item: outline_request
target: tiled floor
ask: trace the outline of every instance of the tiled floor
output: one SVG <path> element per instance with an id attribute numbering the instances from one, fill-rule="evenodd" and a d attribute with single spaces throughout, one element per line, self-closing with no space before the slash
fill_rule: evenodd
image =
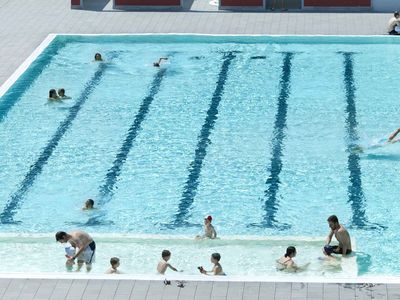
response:
<path id="1" fill-rule="evenodd" d="M 0 298 L 6 300 L 18 299 L 22 300 L 35 299 L 73 300 L 84 299 L 97 299 L 108 300 L 112 299 L 159 300 L 257 300 L 341 300 L 354 300 L 381 299 L 389 300 L 400 299 L 400 285 L 388 285 L 378 284 L 374 285 L 352 284 L 333 284 L 301 283 L 245 282 L 200 282 L 196 281 L 184 282 L 182 287 L 178 287 L 177 282 L 172 281 L 170 285 L 166 285 L 161 281 L 115 280 L 74 280 L 64 279 L 60 280 L 54 279 L 0 279 Z"/>
<path id="2" fill-rule="evenodd" d="M 215 7 L 209 5 L 208 0 L 186 0 L 184 11 L 156 12 L 143 11 L 139 12 L 111 11 L 111 6 L 108 0 L 89 0 L 88 10 L 70 10 L 69 0 L 0 0 L 0 85 L 4 82 L 31 53 L 49 33 L 182 33 L 227 34 L 276 34 L 377 35 L 385 34 L 387 20 L 391 15 L 372 13 L 305 13 L 293 12 L 279 13 L 263 12 L 259 13 L 249 12 L 217 12 Z M 232 300 L 241 299 L 317 299 L 400 299 L 400 285 L 380 285 L 366 286 L 354 284 L 337 284 L 242 282 L 186 282 L 183 288 L 177 287 L 176 282 L 172 282 L 168 287 L 161 281 L 97 280 L 9 279 L 0 279 L 0 297 L 7 300 L 16 299 L 151 299 L 181 299 L 185 300 L 198 299 Z"/>

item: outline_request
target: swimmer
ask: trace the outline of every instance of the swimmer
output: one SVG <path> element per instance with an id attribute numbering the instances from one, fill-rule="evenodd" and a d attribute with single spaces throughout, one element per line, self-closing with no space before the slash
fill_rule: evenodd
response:
<path id="1" fill-rule="evenodd" d="M 160 67 L 160 65 L 163 59 L 164 60 L 168 60 L 168 58 L 166 57 L 160 57 L 158 62 L 154 62 L 153 65 L 155 67 Z"/>
<path id="2" fill-rule="evenodd" d="M 112 257 L 110 260 L 111 267 L 104 273 L 109 274 L 123 274 L 117 269 L 120 265 L 120 261 L 119 258 L 115 257 Z"/>
<path id="3" fill-rule="evenodd" d="M 94 200 L 90 199 L 89 199 L 87 200 L 86 201 L 84 207 L 83 206 L 82 210 L 90 210 L 94 209 Z"/>
<path id="4" fill-rule="evenodd" d="M 204 234 L 201 236 L 196 236 L 196 239 L 205 239 L 203 238 L 215 239 L 217 236 L 216 230 L 215 229 L 211 223 L 212 221 L 212 217 L 213 216 L 209 215 L 204 218 Z"/>
<path id="5" fill-rule="evenodd" d="M 223 270 L 221 265 L 219 262 L 221 258 L 221 255 L 218 253 L 213 253 L 211 256 L 211 263 L 215 264 L 214 265 L 211 271 L 206 271 L 202 266 L 198 267 L 199 272 L 205 275 L 224 276 L 226 275 Z"/>
<path id="6" fill-rule="evenodd" d="M 352 148 L 352 151 L 356 153 L 362 153 L 366 150 L 370 150 L 380 148 L 387 145 L 396 143 L 400 141 L 400 138 L 396 138 L 396 137 L 400 132 L 400 128 L 397 129 L 397 130 L 392 133 L 389 137 L 388 139 L 384 138 L 380 140 L 375 144 L 365 147 L 358 145 Z"/>
<path id="7" fill-rule="evenodd" d="M 280 259 L 276 260 L 276 266 L 277 270 L 281 271 L 285 270 L 295 272 L 303 271 L 304 270 L 308 267 L 309 263 L 301 267 L 300 267 L 294 262 L 293 258 L 296 256 L 297 252 L 295 247 L 291 246 L 289 246 L 286 250 L 286 252 Z"/>
<path id="8" fill-rule="evenodd" d="M 179 270 L 174 267 L 169 263 L 168 262 L 171 257 L 171 252 L 168 250 L 163 250 L 161 256 L 162 254 L 162 258 L 160 261 L 157 266 L 157 272 L 160 274 L 164 275 L 168 267 L 169 268 L 176 272 L 182 272 L 182 270 Z"/>
<path id="9" fill-rule="evenodd" d="M 52 100 L 60 100 L 60 98 L 57 94 L 56 90 L 54 89 L 50 89 L 49 92 L 49 98 L 47 99 Z"/>
<path id="10" fill-rule="evenodd" d="M 65 95 L 65 89 L 63 88 L 58 89 L 58 93 L 57 91 L 59 97 L 62 99 L 71 99 L 71 97 Z"/>
<path id="11" fill-rule="evenodd" d="M 100 53 L 96 53 L 94 57 L 95 61 L 103 61 L 102 57 Z"/>

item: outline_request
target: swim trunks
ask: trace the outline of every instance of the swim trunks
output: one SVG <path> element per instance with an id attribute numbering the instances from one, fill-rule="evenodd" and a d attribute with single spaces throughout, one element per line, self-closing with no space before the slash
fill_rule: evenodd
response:
<path id="1" fill-rule="evenodd" d="M 327 255 L 331 255 L 332 253 L 337 254 L 342 254 L 342 248 L 341 248 L 338 246 L 325 245 L 324 248 L 324 250 Z M 352 251 L 351 249 L 347 249 L 346 251 L 346 255 L 350 254 Z"/>
<path id="2" fill-rule="evenodd" d="M 94 262 L 95 257 L 95 253 L 96 245 L 94 241 L 92 241 L 78 257 L 77 256 L 78 261 L 83 261 L 87 264 L 90 264 Z"/>

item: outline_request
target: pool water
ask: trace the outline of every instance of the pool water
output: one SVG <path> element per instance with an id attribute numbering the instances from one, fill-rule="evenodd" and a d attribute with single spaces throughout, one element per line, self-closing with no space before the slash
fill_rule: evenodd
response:
<path id="1" fill-rule="evenodd" d="M 361 152 L 352 151 L 355 145 L 368 147 L 400 127 L 396 119 L 397 77 L 399 42 L 391 37 L 233 37 L 159 36 L 58 36 L 0 100 L 0 231 L 4 233 L 45 233 L 80 228 L 91 233 L 177 235 L 194 236 L 200 232 L 204 215 L 211 214 L 219 236 L 296 237 L 306 238 L 326 235 L 329 231 L 326 218 L 335 213 L 357 243 L 358 275 L 398 275 L 400 259 L 392 255 L 400 236 L 399 229 L 396 181 L 400 170 L 400 143 Z M 47 101 L 48 89 L 63 87 L 72 99 L 59 102 Z M 227 272 L 233 275 L 258 275 L 252 265 L 257 265 L 266 258 L 260 257 L 251 261 L 247 269 L 233 267 Z M 89 212 L 80 210 L 86 198 L 94 198 L 97 209 Z M 159 69 L 151 66 L 159 57 L 169 57 Z M 101 63 L 92 61 L 95 52 L 101 52 L 105 60 Z"/>

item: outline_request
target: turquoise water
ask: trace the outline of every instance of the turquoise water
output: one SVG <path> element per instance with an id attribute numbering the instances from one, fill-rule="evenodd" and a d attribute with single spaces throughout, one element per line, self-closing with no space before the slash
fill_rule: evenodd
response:
<path id="1" fill-rule="evenodd" d="M 211 213 L 219 235 L 286 236 L 309 237 L 327 235 L 328 229 L 326 218 L 335 213 L 356 241 L 360 275 L 397 275 L 400 260 L 392 255 L 399 238 L 399 229 L 396 180 L 399 173 L 400 143 L 360 153 L 349 151 L 356 143 L 367 147 L 400 127 L 396 115 L 398 54 L 400 44 L 393 38 L 287 37 L 194 37 L 186 36 L 61 37 L 54 41 L 20 79 L 0 100 L 0 232 L 44 233 L 81 228 L 93 233 L 182 235 L 193 236 L 200 232 L 203 216 Z M 71 99 L 52 104 L 47 101 L 48 89 L 64 87 Z M 93 198 L 98 208 L 90 213 L 80 209 L 87 198 Z M 152 62 L 165 55 L 170 59 L 159 68 L 153 68 Z M 95 52 L 102 53 L 105 63 L 92 62 Z"/>

